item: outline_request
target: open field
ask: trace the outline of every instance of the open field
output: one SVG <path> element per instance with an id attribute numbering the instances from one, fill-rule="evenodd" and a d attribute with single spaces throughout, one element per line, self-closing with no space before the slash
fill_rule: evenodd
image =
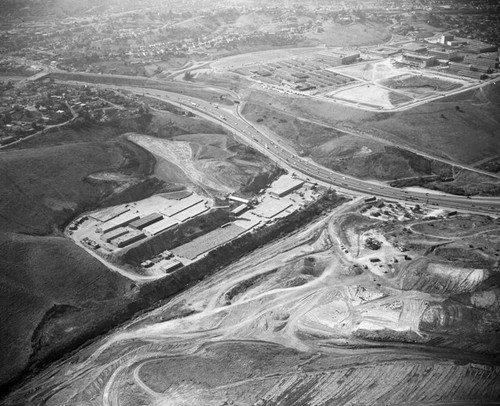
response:
<path id="1" fill-rule="evenodd" d="M 105 404 L 176 404 L 217 405 L 226 402 L 240 405 L 313 404 L 325 403 L 393 405 L 429 402 L 436 404 L 488 403 L 497 399 L 500 393 L 498 356 L 500 349 L 498 338 L 498 289 L 493 283 L 499 274 L 495 266 L 499 234 L 497 222 L 481 216 L 448 217 L 446 212 L 382 201 L 363 203 L 359 200 L 337 208 L 329 215 L 290 236 L 261 248 L 175 297 L 165 305 L 137 319 L 128 326 L 104 338 L 34 378 L 8 397 L 4 404 L 11 405 L 21 398 L 36 404 L 43 396 L 45 404 L 58 406 L 95 401 Z M 450 231 L 470 223 L 478 224 L 477 233 L 455 237 L 453 243 L 465 244 L 461 253 L 439 253 L 428 248 L 446 245 Z M 481 242 L 483 262 L 470 262 L 454 268 L 478 249 L 469 247 L 471 238 Z M 433 229 L 435 236 L 420 234 Z"/>

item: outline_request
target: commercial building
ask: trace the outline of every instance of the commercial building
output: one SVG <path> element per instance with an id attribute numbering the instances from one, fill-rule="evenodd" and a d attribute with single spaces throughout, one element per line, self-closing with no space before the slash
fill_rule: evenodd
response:
<path id="1" fill-rule="evenodd" d="M 101 236 L 101 240 L 107 243 L 109 243 L 114 239 L 118 237 L 122 236 L 128 233 L 130 231 L 126 228 L 121 227 L 107 233 L 102 234 Z"/>
<path id="2" fill-rule="evenodd" d="M 274 197 L 283 197 L 296 190 L 301 188 L 304 184 L 304 181 L 287 176 L 283 176 L 275 182 L 274 182 L 271 188 L 270 195 Z"/>
<path id="3" fill-rule="evenodd" d="M 146 237 L 144 233 L 137 230 L 131 230 L 128 233 L 113 239 L 112 243 L 116 246 L 120 248 L 121 248 L 134 243 Z"/>
<path id="4" fill-rule="evenodd" d="M 162 215 L 158 213 L 153 213 L 143 218 L 141 218 L 130 223 L 130 226 L 135 228 L 141 230 L 146 227 L 163 219 Z"/>

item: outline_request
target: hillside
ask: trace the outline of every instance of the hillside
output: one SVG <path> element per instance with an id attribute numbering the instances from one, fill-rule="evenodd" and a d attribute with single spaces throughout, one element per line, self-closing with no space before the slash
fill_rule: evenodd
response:
<path id="1" fill-rule="evenodd" d="M 111 314 L 117 308 L 122 307 L 121 298 L 131 290 L 131 284 L 119 275 L 111 272 L 99 262 L 66 239 L 57 237 L 37 237 L 1 232 L 0 237 L 0 289 L 1 293 L 0 302 L 2 308 L 0 336 L 0 383 L 3 383 L 21 371 L 31 357 L 38 358 L 40 352 L 46 351 L 46 346 L 56 347 L 75 336 Z"/>

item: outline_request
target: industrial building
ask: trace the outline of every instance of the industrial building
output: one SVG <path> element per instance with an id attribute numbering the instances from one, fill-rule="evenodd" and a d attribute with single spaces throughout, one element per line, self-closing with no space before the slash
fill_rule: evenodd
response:
<path id="1" fill-rule="evenodd" d="M 465 71 L 470 70 L 470 66 L 469 64 L 453 62 L 450 62 L 449 64 L 449 68 L 451 72 Z"/>
<path id="2" fill-rule="evenodd" d="M 198 195 L 190 195 L 180 200 L 166 209 L 161 212 L 166 216 L 171 217 L 178 213 L 191 207 L 201 202 L 206 201 Z"/>
<path id="3" fill-rule="evenodd" d="M 102 234 L 101 236 L 101 240 L 107 243 L 109 243 L 114 239 L 118 237 L 122 236 L 128 233 L 130 231 L 126 228 L 121 227 L 107 233 Z"/>
<path id="4" fill-rule="evenodd" d="M 245 205 L 250 205 L 251 201 L 248 199 L 247 199 L 233 195 L 229 195 L 228 198 L 230 201 L 234 201 L 240 203 L 247 204 Z"/>
<path id="5" fill-rule="evenodd" d="M 103 233 L 107 233 L 116 229 L 122 227 L 126 226 L 132 222 L 139 219 L 141 217 L 137 214 L 128 211 L 112 219 L 114 220 L 105 222 L 100 228 Z"/>
<path id="6" fill-rule="evenodd" d="M 360 53 L 346 54 L 341 54 L 329 52 L 330 53 L 323 52 L 319 52 L 314 59 L 314 60 L 322 62 L 329 64 L 333 66 L 344 65 L 355 62 L 360 56 Z"/>
<path id="7" fill-rule="evenodd" d="M 152 235 L 156 235 L 173 227 L 177 225 L 178 223 L 176 220 L 169 217 L 164 217 L 163 219 L 143 228 L 143 232 L 144 231 Z"/>
<path id="8" fill-rule="evenodd" d="M 467 47 L 467 50 L 472 53 L 477 53 L 475 54 L 484 53 L 497 52 L 498 50 L 498 46 L 496 45 L 484 43 L 480 41 L 470 41 Z"/>
<path id="9" fill-rule="evenodd" d="M 469 71 L 458 71 L 457 74 L 461 76 L 467 77 L 480 80 L 487 79 L 488 77 L 489 76 L 484 73 L 475 71 L 473 71 L 467 70 Z"/>
<path id="10" fill-rule="evenodd" d="M 134 221 L 130 223 L 130 226 L 135 228 L 141 230 L 146 227 L 163 219 L 162 215 L 158 213 L 152 213 L 147 216 Z"/>
<path id="11" fill-rule="evenodd" d="M 179 261 L 175 259 L 168 259 L 170 260 L 165 260 L 160 262 L 159 264 L 159 268 L 162 272 L 169 273 L 183 266 L 183 264 Z"/>
<path id="12" fill-rule="evenodd" d="M 298 85 L 297 84 L 296 89 L 300 91 L 304 91 L 316 89 L 316 86 L 312 85 L 308 83 L 302 83 Z"/>
<path id="13" fill-rule="evenodd" d="M 458 52 L 454 50 L 450 50 L 443 48 L 433 48 L 428 51 L 429 55 L 434 56 L 439 59 L 448 60 L 456 59 L 458 56 Z"/>
<path id="14" fill-rule="evenodd" d="M 113 207 L 98 211 L 99 212 L 89 214 L 89 217 L 102 222 L 106 222 L 115 218 L 129 211 L 129 209 L 125 207 L 121 206 L 117 206 L 119 207 Z"/>
<path id="15" fill-rule="evenodd" d="M 144 233 L 137 230 L 131 230 L 128 233 L 113 239 L 112 243 L 119 248 L 121 248 L 136 242 L 146 237 Z"/>
<path id="16" fill-rule="evenodd" d="M 406 63 L 417 66 L 422 67 L 422 68 L 432 66 L 436 64 L 436 57 L 431 55 L 432 56 L 421 55 L 417 54 L 413 54 L 407 53 L 408 54 L 404 54 L 404 59 Z"/>
<path id="17" fill-rule="evenodd" d="M 246 204 L 242 204 L 240 205 L 232 210 L 231 209 L 231 214 L 237 216 L 241 214 L 246 210 L 247 210 L 249 206 Z"/>
<path id="18" fill-rule="evenodd" d="M 202 201 L 197 204 L 186 209 L 178 213 L 173 216 L 176 220 L 180 222 L 184 222 L 197 216 L 209 210 L 209 208 L 204 201 Z"/>
<path id="19" fill-rule="evenodd" d="M 454 36 L 452 35 L 442 35 L 440 39 L 440 43 L 444 45 L 449 43 L 447 42 L 449 42 L 454 40 Z"/>
<path id="20" fill-rule="evenodd" d="M 496 60 L 489 58 L 482 58 L 478 56 L 467 55 L 464 59 L 463 63 L 471 65 L 471 70 L 479 71 L 480 72 L 487 73 L 495 69 L 496 64 Z"/>
<path id="21" fill-rule="evenodd" d="M 284 176 L 279 179 L 273 183 L 270 193 L 271 196 L 279 198 L 279 197 L 283 197 L 296 190 L 301 188 L 305 184 L 302 180 Z"/>

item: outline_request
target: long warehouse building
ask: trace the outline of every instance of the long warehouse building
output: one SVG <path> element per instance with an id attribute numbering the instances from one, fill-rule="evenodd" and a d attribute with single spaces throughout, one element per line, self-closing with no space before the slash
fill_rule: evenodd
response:
<path id="1" fill-rule="evenodd" d="M 127 212 L 105 223 L 100 227 L 103 233 L 107 233 L 118 228 L 126 226 L 132 222 L 140 218 L 140 216 L 134 213 Z"/>
<path id="2" fill-rule="evenodd" d="M 129 230 L 123 227 L 121 227 L 101 235 L 101 240 L 107 243 L 109 243 L 114 239 L 123 235 L 128 234 Z"/>
<path id="3" fill-rule="evenodd" d="M 158 213 L 153 213 L 130 223 L 130 226 L 135 228 L 141 230 L 146 227 L 163 219 L 162 215 Z"/>

